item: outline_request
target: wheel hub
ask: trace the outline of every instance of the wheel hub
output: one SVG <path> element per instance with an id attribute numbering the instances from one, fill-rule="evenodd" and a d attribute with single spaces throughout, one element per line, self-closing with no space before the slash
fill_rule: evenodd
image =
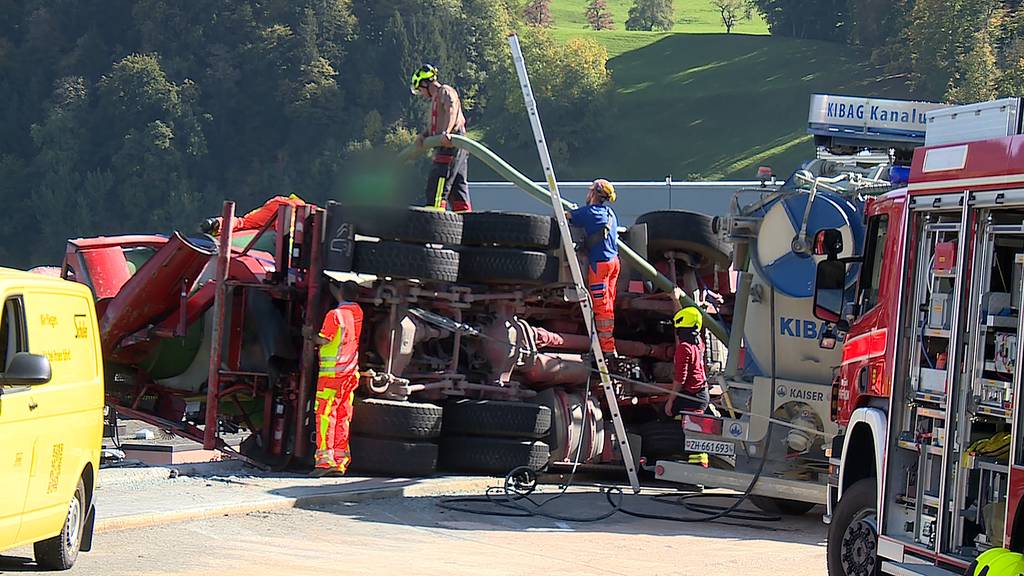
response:
<path id="1" fill-rule="evenodd" d="M 852 522 L 844 533 L 841 544 L 841 559 L 844 573 L 849 576 L 874 576 L 877 559 L 877 534 L 876 517 L 874 511 L 866 511 L 863 515 Z"/>
<path id="2" fill-rule="evenodd" d="M 81 518 L 82 512 L 82 506 L 77 494 L 71 500 L 66 521 L 67 525 L 65 546 L 68 551 L 72 552 L 76 551 L 79 545 L 80 541 L 79 533 L 81 529 L 82 522 Z"/>

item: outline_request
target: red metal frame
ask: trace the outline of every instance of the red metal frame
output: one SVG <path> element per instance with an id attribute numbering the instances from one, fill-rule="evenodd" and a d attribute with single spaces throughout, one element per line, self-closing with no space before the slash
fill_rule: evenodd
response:
<path id="1" fill-rule="evenodd" d="M 216 260 L 215 290 L 216 294 L 214 301 L 210 364 L 207 388 L 206 414 L 203 441 L 204 448 L 209 450 L 217 448 L 218 434 L 218 413 L 220 394 L 220 371 L 222 359 L 223 336 L 222 331 L 224 323 L 227 292 L 227 281 L 232 252 L 231 244 L 235 205 L 232 201 L 224 202 L 219 250 Z"/>

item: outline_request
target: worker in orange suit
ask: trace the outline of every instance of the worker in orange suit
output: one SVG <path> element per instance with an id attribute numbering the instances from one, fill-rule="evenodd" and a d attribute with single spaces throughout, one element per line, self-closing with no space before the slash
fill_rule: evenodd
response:
<path id="1" fill-rule="evenodd" d="M 293 194 L 287 197 L 277 196 L 272 198 L 259 207 L 240 217 L 234 219 L 231 232 L 236 232 L 248 230 L 259 230 L 276 217 L 281 206 L 301 207 L 307 204 L 297 195 Z M 216 236 L 220 234 L 222 223 L 222 217 L 208 218 L 201 226 L 201 231 Z"/>
<path id="2" fill-rule="evenodd" d="M 347 285 L 344 289 L 333 284 L 330 289 L 338 302 L 337 306 L 327 313 L 320 331 L 313 339 L 319 347 L 319 371 L 315 404 L 316 447 L 314 476 L 343 475 L 352 459 L 349 448 L 350 425 L 353 414 L 354 393 L 359 381 L 358 364 L 359 343 L 362 329 L 363 315 L 361 306 L 347 299 L 354 297 L 354 285 Z"/>
<path id="3" fill-rule="evenodd" d="M 616 190 L 609 180 L 598 179 L 593 182 L 588 192 L 585 205 L 565 214 L 572 224 L 583 228 L 589 261 L 588 274 L 588 285 L 593 303 L 596 328 L 602 350 L 606 357 L 616 357 L 616 346 L 614 336 L 614 328 L 615 322 L 614 311 L 617 284 L 620 271 L 617 242 L 618 238 L 618 226 L 617 217 L 609 204 L 616 202 Z"/>

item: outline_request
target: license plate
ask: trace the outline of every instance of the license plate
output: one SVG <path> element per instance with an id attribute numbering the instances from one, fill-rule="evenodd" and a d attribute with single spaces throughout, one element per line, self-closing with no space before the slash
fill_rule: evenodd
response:
<path id="1" fill-rule="evenodd" d="M 687 452 L 705 453 L 722 456 L 735 456 L 735 444 L 727 442 L 693 439 L 687 439 L 685 442 L 685 448 Z"/>

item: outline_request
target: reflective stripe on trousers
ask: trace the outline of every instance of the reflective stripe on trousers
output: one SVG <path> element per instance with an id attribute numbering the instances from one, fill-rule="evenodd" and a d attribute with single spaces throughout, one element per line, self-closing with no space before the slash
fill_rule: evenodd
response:
<path id="1" fill-rule="evenodd" d="M 606 353 L 612 353 L 616 351 L 614 335 L 614 310 L 617 291 L 617 284 L 620 271 L 619 257 L 615 257 L 607 262 L 601 262 L 588 267 L 588 283 L 594 309 L 595 325 L 602 351 Z"/>
<path id="2" fill-rule="evenodd" d="M 336 378 L 318 378 L 315 407 L 317 445 L 316 454 L 316 467 L 345 472 L 351 460 L 349 444 L 350 426 L 353 410 L 354 391 L 358 383 L 358 376 L 352 373 Z"/>

